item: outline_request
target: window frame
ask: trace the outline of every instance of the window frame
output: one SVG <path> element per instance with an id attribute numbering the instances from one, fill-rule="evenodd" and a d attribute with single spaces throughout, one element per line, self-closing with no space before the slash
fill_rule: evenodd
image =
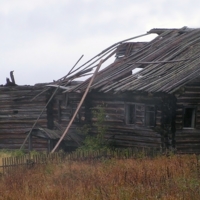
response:
<path id="1" fill-rule="evenodd" d="M 145 126 L 148 127 L 155 127 L 156 125 L 156 109 L 155 105 L 145 105 Z M 153 125 L 150 125 L 150 120 L 147 126 L 147 112 L 148 114 L 153 113 L 154 117 L 153 115 Z M 152 111 L 147 111 L 147 107 L 152 107 L 155 109 Z"/>
<path id="2" fill-rule="evenodd" d="M 75 123 L 80 123 L 81 121 L 81 117 L 80 112 L 81 114 L 81 108 L 80 108 L 76 116 L 75 117 L 74 121 L 72 122 Z M 70 108 L 70 120 L 71 120 L 76 110 L 76 107 L 73 105 L 71 105 Z"/>
<path id="3" fill-rule="evenodd" d="M 137 103 L 133 102 L 125 102 L 125 120 L 124 120 L 126 125 L 132 125 L 146 127 L 155 127 L 156 125 L 156 106 L 152 104 Z M 137 110 L 137 106 L 141 106 L 144 107 L 144 115 L 137 118 L 143 118 L 143 124 L 141 125 L 137 125 L 136 122 L 137 116 L 136 114 Z M 150 125 L 150 123 L 147 124 L 147 114 L 149 113 L 154 113 L 153 121 L 153 125 Z M 134 110 L 133 119 L 132 118 L 133 123 L 130 123 L 131 119 L 130 121 L 130 115 L 131 117 L 130 113 L 129 106 L 134 106 Z M 147 107 L 153 107 L 154 111 L 147 111 Z M 141 111 L 142 113 L 142 110 Z"/>
<path id="4" fill-rule="evenodd" d="M 195 106 L 185 106 L 183 109 L 183 123 L 182 121 L 183 125 L 183 129 L 195 129 L 196 127 L 197 113 L 197 107 Z M 191 114 L 194 115 L 192 118 L 194 117 L 194 119 L 191 119 L 191 126 L 185 126 L 185 113 L 186 109 L 193 109 L 194 113 L 195 114 Z"/>
<path id="5" fill-rule="evenodd" d="M 135 124 L 135 109 L 135 104 L 131 103 L 125 103 L 125 124 L 130 125 Z M 131 116 L 130 118 L 131 114 L 130 113 L 130 108 L 128 107 L 131 107 L 129 106 L 134 106 L 134 112 L 132 116 L 134 117 L 131 119 L 130 120 Z M 133 121 L 133 123 L 130 123 L 130 121 Z M 132 111 L 133 109 L 133 107 L 132 107 Z"/>

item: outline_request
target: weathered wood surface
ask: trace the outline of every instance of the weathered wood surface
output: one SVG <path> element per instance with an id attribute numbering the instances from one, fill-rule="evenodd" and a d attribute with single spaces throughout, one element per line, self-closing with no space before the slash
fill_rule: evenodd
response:
<path id="1" fill-rule="evenodd" d="M 97 122 L 97 118 L 93 115 L 93 111 L 98 112 L 98 107 L 103 107 L 105 114 L 104 124 L 107 128 L 105 137 L 117 147 L 147 147 L 151 148 L 151 147 L 160 149 L 162 146 L 162 135 L 151 128 L 144 127 L 140 121 L 136 121 L 136 124 L 125 124 L 125 102 L 140 103 L 147 103 L 151 104 L 157 102 L 159 102 L 159 98 L 155 97 L 155 99 L 149 97 L 145 98 L 144 96 L 140 95 L 123 95 L 125 94 L 119 95 L 108 94 L 94 93 L 90 93 L 87 99 L 86 105 L 86 121 L 92 125 L 91 133 L 96 134 L 97 130 L 95 123 Z M 156 111 L 158 114 L 155 119 L 155 128 L 160 128 L 162 115 L 161 107 L 158 105 Z"/>
<path id="2" fill-rule="evenodd" d="M 44 87 L 38 86 L 18 86 L 14 87 L 0 87 L 0 149 L 19 149 L 24 140 L 26 136 L 25 132 L 28 132 L 40 114 L 42 109 L 44 108 L 51 94 L 49 90 L 42 93 L 41 92 L 44 91 Z M 39 119 L 36 126 L 53 129 L 54 125 L 53 120 L 57 121 L 61 126 L 65 128 L 69 122 L 78 103 L 80 102 L 81 94 L 74 93 L 66 94 L 62 94 L 63 90 L 59 90 L 54 98 Z M 33 137 L 32 142 L 32 146 L 34 150 L 46 151 L 48 146 L 47 141 L 43 138 L 38 137 L 37 139 Z M 70 130 L 70 132 L 77 132 L 78 126 L 79 128 L 80 121 L 84 121 L 84 105 L 83 105 L 75 121 Z M 68 140 L 66 145 L 78 146 L 72 139 L 71 144 Z M 29 148 L 26 142 L 25 149 Z M 34 99 L 40 92 L 41 95 Z"/>
<path id="3" fill-rule="evenodd" d="M 180 93 L 177 97 L 176 121 L 176 129 L 175 138 L 176 148 L 178 152 L 183 153 L 200 153 L 200 83 L 199 78 L 194 80 L 185 86 L 179 91 Z M 188 107 L 189 106 L 193 106 L 196 108 L 196 112 L 195 127 L 193 128 L 185 128 L 183 127 L 184 121 L 183 123 L 184 115 L 184 107 Z"/>
<path id="4" fill-rule="evenodd" d="M 19 149 L 24 140 L 26 136 L 25 133 L 30 129 L 44 107 L 46 102 L 47 96 L 47 92 L 41 95 L 33 101 L 30 100 L 44 89 L 43 87 L 31 86 L 16 86 L 14 87 L 0 87 L 0 149 Z M 42 150 L 46 149 L 45 145 L 45 141 L 40 140 L 36 139 L 33 139 L 33 145 L 36 150 Z M 37 124 L 43 127 L 47 127 L 47 116 L 46 111 L 42 115 Z M 24 146 L 27 148 L 27 145 Z"/>
<path id="5" fill-rule="evenodd" d="M 82 94 L 76 93 L 64 93 L 63 95 L 62 91 L 56 95 L 54 99 L 53 110 L 53 118 L 55 122 L 61 126 L 62 132 L 62 134 L 69 123 L 82 96 Z M 73 135 L 73 132 L 75 136 L 80 133 L 80 128 L 82 124 L 83 126 L 85 119 L 85 105 L 83 104 L 80 109 L 72 125 L 69 130 L 69 135 Z M 67 147 L 74 147 L 72 148 L 78 147 L 80 143 L 74 140 L 76 139 L 70 136 L 71 140 L 66 140 L 65 138 L 65 143 Z M 56 124 L 53 125 L 56 126 Z"/>
<path id="6" fill-rule="evenodd" d="M 70 133 L 76 132 L 77 133 L 82 125 L 90 123 L 93 124 L 92 132 L 96 134 L 96 129 L 94 125 L 97 120 L 92 114 L 92 111 L 97 111 L 99 106 L 103 106 L 106 114 L 105 121 L 105 125 L 109 127 L 106 134 L 106 138 L 114 142 L 116 146 L 123 147 L 149 147 L 160 148 L 165 140 L 161 130 L 165 122 L 166 114 L 164 107 L 161 101 L 161 96 L 148 96 L 145 94 L 131 94 L 129 93 L 117 95 L 92 92 L 88 96 L 86 101 L 81 108 L 70 130 Z M 48 98 L 47 91 L 33 101 L 29 101 L 44 88 L 29 86 L 19 86 L 17 87 L 0 87 L 0 148 L 18 149 L 25 138 L 25 134 L 32 126 L 38 116 L 45 105 Z M 199 100 L 200 88 L 200 82 L 196 80 L 180 89 L 179 93 L 177 93 L 176 112 L 175 125 L 177 131 L 174 133 L 175 147 L 179 153 L 191 153 L 200 152 L 200 104 Z M 62 89 L 55 97 L 51 105 L 52 112 L 44 112 L 38 122 L 39 125 L 47 128 L 48 120 L 57 122 L 64 128 L 67 126 L 81 98 L 82 94 L 76 93 L 66 93 L 62 94 Z M 125 102 L 152 104 L 156 105 L 156 121 L 154 128 L 145 128 L 141 122 L 136 120 L 136 125 L 125 124 Z M 184 107 L 191 106 L 196 106 L 196 125 L 194 129 L 183 129 L 183 117 Z M 40 138 L 33 138 L 33 148 L 46 151 L 47 147 L 47 140 Z M 69 146 L 70 145 L 75 147 L 79 145 L 75 141 L 71 142 L 67 141 Z M 47 120 L 47 114 L 49 115 Z"/>

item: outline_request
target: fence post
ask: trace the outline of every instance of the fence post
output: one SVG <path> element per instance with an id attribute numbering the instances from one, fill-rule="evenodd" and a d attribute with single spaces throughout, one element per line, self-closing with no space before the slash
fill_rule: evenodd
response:
<path id="1" fill-rule="evenodd" d="M 4 160 L 6 159 L 2 158 L 2 167 L 3 169 L 2 170 L 4 175 L 5 171 L 4 173 L 5 161 Z"/>

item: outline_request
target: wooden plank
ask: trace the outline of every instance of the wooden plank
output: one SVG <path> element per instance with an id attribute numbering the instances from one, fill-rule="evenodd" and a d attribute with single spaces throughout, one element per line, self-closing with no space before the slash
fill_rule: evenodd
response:
<path id="1" fill-rule="evenodd" d="M 139 142 L 152 143 L 157 144 L 157 143 L 161 144 L 161 137 L 159 138 L 143 137 L 140 137 L 132 135 L 114 135 L 114 139 L 116 140 L 120 140 L 125 141 L 123 140 L 128 141 Z M 107 138 L 109 138 L 108 136 Z"/>

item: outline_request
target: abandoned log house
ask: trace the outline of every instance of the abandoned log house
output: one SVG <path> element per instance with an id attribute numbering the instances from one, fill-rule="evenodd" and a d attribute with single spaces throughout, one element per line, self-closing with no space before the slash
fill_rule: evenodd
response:
<path id="1" fill-rule="evenodd" d="M 96 133 L 95 123 L 96 119 L 93 115 L 93 111 L 101 107 L 105 110 L 105 117 L 104 122 L 107 128 L 105 137 L 117 147 L 145 147 L 161 149 L 172 148 L 176 149 L 180 153 L 200 153 L 200 35 L 200 29 L 195 29 L 184 27 L 180 29 L 152 29 L 146 34 L 158 34 L 151 42 L 131 42 L 127 40 L 117 43 L 108 48 L 102 52 L 98 56 L 107 56 L 110 52 L 115 53 L 116 58 L 113 63 L 96 73 L 91 77 L 84 81 L 73 84 L 74 77 L 79 77 L 80 74 L 89 73 L 95 66 L 88 65 L 73 76 L 67 76 L 60 80 L 47 86 L 43 84 L 32 86 L 20 86 L 0 87 L 0 148 L 19 148 L 23 141 L 29 131 L 40 114 L 41 110 L 45 107 L 45 111 L 37 121 L 37 125 L 32 130 L 29 140 L 24 147 L 31 149 L 44 150 L 51 150 L 62 134 L 76 109 L 85 91 L 87 91 L 89 82 L 92 81 L 85 99 L 68 133 L 63 140 L 63 145 L 74 148 L 80 145 L 82 139 L 78 129 L 88 123 L 91 127 L 91 135 Z M 57 92 L 46 107 L 45 106 L 55 89 Z"/>

